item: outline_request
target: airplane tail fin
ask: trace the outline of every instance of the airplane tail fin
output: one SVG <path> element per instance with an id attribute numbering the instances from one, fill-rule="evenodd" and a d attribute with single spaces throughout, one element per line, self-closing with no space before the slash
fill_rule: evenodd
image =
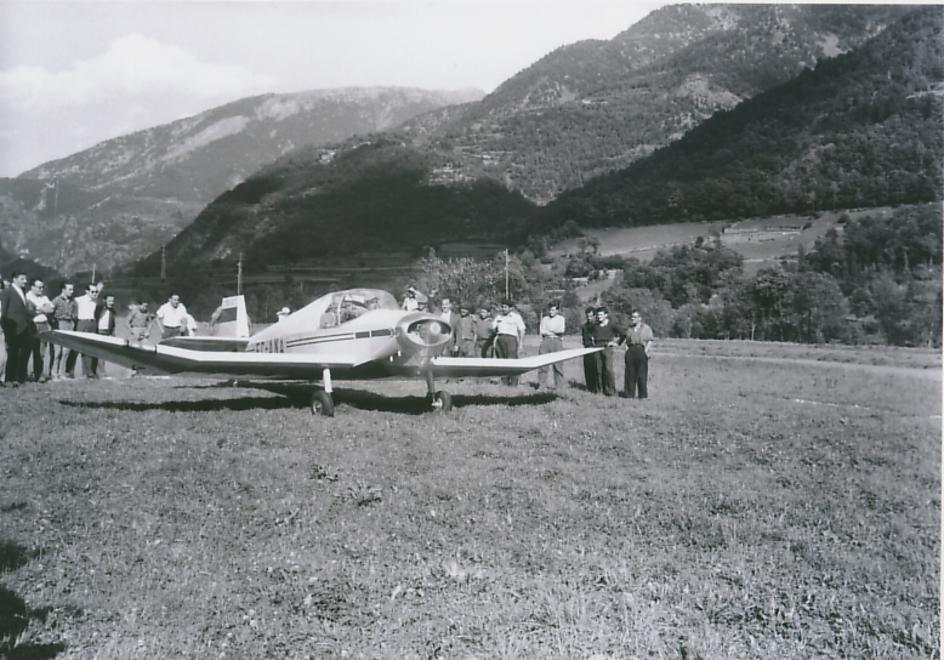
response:
<path id="1" fill-rule="evenodd" d="M 217 337 L 246 338 L 250 337 L 250 323 L 243 295 L 224 297 L 220 306 L 214 313 L 211 319 L 212 334 Z"/>

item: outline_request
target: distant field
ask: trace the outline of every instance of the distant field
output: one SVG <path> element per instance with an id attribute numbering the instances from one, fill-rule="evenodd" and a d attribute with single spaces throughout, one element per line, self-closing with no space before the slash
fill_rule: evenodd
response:
<path id="1" fill-rule="evenodd" d="M 589 228 L 584 230 L 585 234 L 600 241 L 599 254 L 633 257 L 645 262 L 651 260 L 660 249 L 667 249 L 677 245 L 691 245 L 700 235 L 709 241 L 712 233 L 723 231 L 722 243 L 740 254 L 745 258 L 745 271 L 752 273 L 767 265 L 772 265 L 779 257 L 797 254 L 801 246 L 807 250 L 831 227 L 835 226 L 842 212 L 818 212 L 812 215 L 784 215 L 727 222 L 669 224 L 623 228 Z M 845 211 L 853 219 L 866 215 L 888 215 L 892 208 L 882 208 Z M 568 240 L 556 245 L 551 254 L 562 254 L 577 252 L 577 240 Z"/>
<path id="2" fill-rule="evenodd" d="M 77 658 L 256 657 L 590 658 L 599 657 L 778 658 L 784 657 L 939 658 L 941 368 L 939 353 L 915 350 L 673 340 L 661 342 L 651 364 L 651 399 L 636 401 L 590 395 L 580 387 L 580 364 L 566 364 L 574 386 L 559 394 L 470 380 L 448 383 L 458 407 L 448 417 L 422 413 L 422 383 L 339 383 L 337 417 L 312 417 L 304 407 L 305 388 L 289 387 L 290 399 L 259 388 L 180 378 L 66 382 L 0 390 L 0 656 Z"/>

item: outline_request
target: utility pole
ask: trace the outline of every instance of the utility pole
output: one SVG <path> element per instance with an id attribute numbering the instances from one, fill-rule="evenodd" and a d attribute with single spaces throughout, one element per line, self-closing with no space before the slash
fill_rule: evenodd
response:
<path id="1" fill-rule="evenodd" d="M 161 265 L 160 278 L 162 283 L 166 280 L 166 246 L 162 244 L 161 253 Z"/>
<path id="2" fill-rule="evenodd" d="M 507 247 L 504 251 L 505 263 L 505 300 L 510 299 L 509 280 L 509 253 Z"/>
<path id="3" fill-rule="evenodd" d="M 96 263 L 93 262 L 91 274 L 91 283 L 94 284 L 96 283 Z"/>
<path id="4" fill-rule="evenodd" d="M 243 256 L 242 251 L 239 255 L 237 266 L 237 295 L 242 295 L 242 287 L 243 265 Z"/>

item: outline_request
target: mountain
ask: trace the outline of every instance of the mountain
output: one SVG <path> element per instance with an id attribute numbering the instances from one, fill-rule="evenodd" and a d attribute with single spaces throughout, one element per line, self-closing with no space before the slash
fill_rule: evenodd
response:
<path id="1" fill-rule="evenodd" d="M 234 261 L 241 252 L 250 266 L 287 263 L 312 257 L 375 252 L 407 251 L 457 238 L 487 241 L 512 236 L 523 239 L 532 223 L 536 207 L 521 196 L 488 179 L 439 186 L 436 181 L 448 165 L 429 154 L 416 149 L 393 133 L 365 136 L 342 147 L 300 149 L 271 164 L 213 202 L 167 246 L 165 256 L 173 271 L 187 264 Z M 138 273 L 158 273 L 161 255 L 156 253 L 137 265 Z"/>
<path id="2" fill-rule="evenodd" d="M 676 139 L 718 111 L 730 109 L 746 99 L 790 79 L 822 60 L 855 48 L 910 11 L 909 7 L 872 5 L 676 5 L 657 10 L 609 41 L 584 41 L 559 48 L 503 83 L 478 103 L 467 104 L 460 111 L 421 117 L 405 125 L 416 143 L 450 158 L 458 179 L 490 177 L 542 204 L 600 174 L 620 169 Z"/>
<path id="3" fill-rule="evenodd" d="M 69 272 L 96 264 L 101 270 L 145 256 L 188 225 L 205 205 L 261 167 L 295 148 L 342 141 L 353 135 L 391 128 L 415 116 L 445 105 L 465 102 L 482 96 L 476 91 L 447 92 L 397 88 L 354 88 L 286 94 L 271 94 L 243 99 L 181 120 L 103 142 L 90 149 L 34 168 L 14 179 L 0 179 L 0 230 L 13 250 L 28 250 L 31 257 Z"/>
<path id="4" fill-rule="evenodd" d="M 855 51 L 822 63 L 791 81 L 763 93 L 726 112 L 720 112 L 672 144 L 623 170 L 602 176 L 559 197 L 543 211 L 544 226 L 554 226 L 572 219 L 582 225 L 635 225 L 736 218 L 827 209 L 919 203 L 942 199 L 944 144 L 941 119 L 944 109 L 944 48 L 941 35 L 944 15 L 938 6 L 911 13 Z"/>
<path id="5" fill-rule="evenodd" d="M 594 178 L 543 208 L 488 176 L 476 176 L 456 159 L 457 149 L 445 150 L 436 134 L 447 123 L 467 121 L 492 99 L 440 109 L 409 122 L 401 131 L 351 140 L 328 148 L 302 150 L 281 158 L 208 206 L 187 230 L 168 245 L 167 256 L 174 269 L 201 262 L 234 260 L 241 251 L 256 267 L 319 256 L 398 250 L 416 252 L 424 246 L 464 240 L 515 243 L 573 220 L 578 225 L 639 224 L 749 215 L 795 210 L 841 208 L 868 202 L 880 205 L 932 199 L 941 152 L 936 80 L 941 61 L 933 30 L 940 17 L 934 10 L 899 12 L 904 17 L 883 33 L 870 18 L 873 7 L 811 8 L 796 9 L 824 11 L 819 18 L 833 16 L 837 29 L 878 33 L 848 54 L 819 62 L 816 68 L 741 103 L 735 110 L 718 112 L 682 137 L 625 168 Z M 729 176 L 736 171 L 735 181 L 705 192 L 704 178 Z M 665 55 L 636 43 L 648 64 Z M 141 265 L 140 273 L 157 273 L 159 254 Z M 724 73 L 730 80 L 751 82 L 746 66 L 743 74 Z M 682 48 L 686 57 L 709 48 L 707 44 Z M 553 114 L 548 114 L 547 139 L 558 129 Z M 739 15 L 755 7 L 715 8 Z M 693 16 L 727 16 L 706 13 L 709 8 L 692 8 Z M 749 204 L 741 188 L 749 183 L 754 198 Z M 681 61 L 682 51 L 671 45 L 673 61 Z M 846 47 L 846 41 L 833 39 L 830 48 Z M 902 174 L 882 168 L 891 160 Z M 767 80 L 768 73 L 754 72 L 756 80 Z M 679 70 L 670 75 L 683 80 L 688 74 Z M 747 34 L 744 42 L 758 41 Z M 680 28 L 671 33 L 689 34 Z"/>

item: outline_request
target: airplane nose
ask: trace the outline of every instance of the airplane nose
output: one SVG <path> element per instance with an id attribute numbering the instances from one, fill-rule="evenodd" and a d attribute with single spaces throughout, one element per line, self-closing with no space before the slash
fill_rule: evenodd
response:
<path id="1" fill-rule="evenodd" d="M 420 351 L 424 353 L 428 350 L 437 348 L 445 344 L 449 339 L 451 330 L 448 325 L 438 320 L 426 317 L 405 322 L 401 324 L 398 334 L 401 347 L 409 353 Z"/>

